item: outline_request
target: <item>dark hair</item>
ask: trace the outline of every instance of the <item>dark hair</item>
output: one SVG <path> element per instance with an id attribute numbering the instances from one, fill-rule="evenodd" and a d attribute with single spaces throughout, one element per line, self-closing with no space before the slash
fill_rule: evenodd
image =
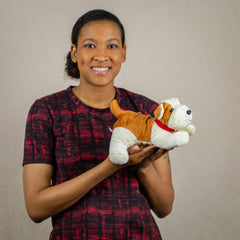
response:
<path id="1" fill-rule="evenodd" d="M 78 39 L 80 31 L 84 25 L 92 21 L 108 20 L 111 21 L 115 22 L 119 26 L 121 33 L 122 46 L 126 45 L 125 44 L 125 33 L 124 28 L 122 24 L 118 18 L 113 14 L 107 11 L 99 9 L 95 9 L 97 10 L 92 10 L 86 13 L 78 19 L 74 26 L 73 27 L 71 37 L 72 44 L 76 45 L 77 47 Z M 80 73 L 77 65 L 78 64 L 73 62 L 71 56 L 71 52 L 69 52 L 66 58 L 65 69 L 66 73 L 72 78 L 78 78 L 80 77 Z"/>

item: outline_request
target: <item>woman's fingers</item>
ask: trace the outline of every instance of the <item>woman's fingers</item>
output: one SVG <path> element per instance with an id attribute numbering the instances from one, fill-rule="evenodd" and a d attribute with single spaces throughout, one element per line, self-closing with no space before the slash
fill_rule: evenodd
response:
<path id="1" fill-rule="evenodd" d="M 155 146 L 151 145 L 137 145 L 133 146 L 128 149 L 129 153 L 129 160 L 128 165 L 138 164 L 142 162 L 144 159 L 148 157 L 155 152 L 157 148 Z"/>
<path id="2" fill-rule="evenodd" d="M 129 160 L 127 164 L 125 165 L 132 165 L 141 163 L 144 161 L 152 162 L 158 159 L 167 152 L 173 149 L 165 149 L 159 148 L 151 144 L 152 145 L 140 143 L 132 146 L 128 148 L 129 158 Z"/>

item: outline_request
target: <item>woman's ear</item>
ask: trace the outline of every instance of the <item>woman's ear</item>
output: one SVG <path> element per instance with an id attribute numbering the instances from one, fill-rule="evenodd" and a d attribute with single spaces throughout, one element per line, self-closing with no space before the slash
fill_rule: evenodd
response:
<path id="1" fill-rule="evenodd" d="M 125 62 L 126 60 L 126 49 L 127 49 L 126 45 L 124 45 L 122 51 L 122 62 Z"/>
<path id="2" fill-rule="evenodd" d="M 77 57 L 76 52 L 77 54 L 77 48 L 75 44 L 72 44 L 71 47 L 71 58 L 74 63 L 78 62 L 77 61 Z"/>

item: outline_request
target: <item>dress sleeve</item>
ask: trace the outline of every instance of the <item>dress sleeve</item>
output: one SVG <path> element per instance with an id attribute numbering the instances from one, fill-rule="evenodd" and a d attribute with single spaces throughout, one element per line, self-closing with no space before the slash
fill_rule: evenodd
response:
<path id="1" fill-rule="evenodd" d="M 37 100 L 32 106 L 28 114 L 26 127 L 24 147 L 24 152 L 23 165 L 31 163 L 42 163 L 54 165 L 54 146 L 53 127 L 53 123 L 51 115 L 49 110 L 47 106 L 43 100 Z"/>
<path id="2" fill-rule="evenodd" d="M 158 106 L 159 104 L 156 102 L 146 97 L 145 97 L 144 101 L 143 108 L 142 112 L 146 114 L 150 114 L 150 115 L 154 116 L 154 112 Z"/>

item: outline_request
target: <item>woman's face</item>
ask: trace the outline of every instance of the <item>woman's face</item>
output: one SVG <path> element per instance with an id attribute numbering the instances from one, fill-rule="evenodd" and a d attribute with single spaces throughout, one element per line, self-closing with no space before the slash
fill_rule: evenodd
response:
<path id="1" fill-rule="evenodd" d="M 100 21 L 93 21 L 88 23 L 84 25 L 80 31 L 78 39 L 78 46 L 72 45 L 71 48 L 71 54 L 73 62 L 77 63 L 80 73 L 81 84 L 88 84 L 94 86 L 108 86 L 109 84 L 113 85 L 114 79 L 120 71 L 122 63 L 126 60 L 126 46 L 122 46 L 121 37 L 121 32 L 119 26 L 114 22 L 106 20 L 102 20 Z"/>

